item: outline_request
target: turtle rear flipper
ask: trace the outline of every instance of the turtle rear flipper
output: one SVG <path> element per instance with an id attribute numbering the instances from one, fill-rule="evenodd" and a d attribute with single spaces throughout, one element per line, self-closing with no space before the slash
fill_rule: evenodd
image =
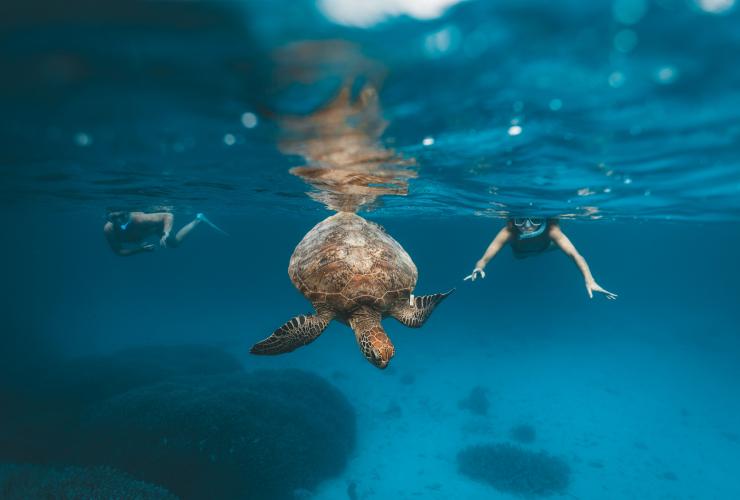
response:
<path id="1" fill-rule="evenodd" d="M 350 326 L 353 330 L 358 344 L 363 354 L 367 360 L 377 367 L 383 369 L 387 366 L 394 353 L 394 346 L 384 330 L 380 322 L 381 318 L 381 314 L 377 311 L 366 307 L 362 307 L 352 313 L 348 321 Z"/>
<path id="2" fill-rule="evenodd" d="M 275 355 L 290 352 L 315 340 L 325 330 L 332 316 L 324 314 L 325 315 L 301 315 L 293 318 L 276 330 L 267 338 L 253 345 L 250 351 L 252 354 L 263 355 Z"/>
<path id="3" fill-rule="evenodd" d="M 454 291 L 454 288 L 448 292 L 422 296 L 413 297 L 413 304 L 407 302 L 391 311 L 391 316 L 406 326 L 413 328 L 421 327 L 431 314 L 437 305 Z"/>

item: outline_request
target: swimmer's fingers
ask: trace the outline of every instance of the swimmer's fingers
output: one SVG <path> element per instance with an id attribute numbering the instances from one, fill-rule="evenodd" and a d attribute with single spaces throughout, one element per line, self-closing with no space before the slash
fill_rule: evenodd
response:
<path id="1" fill-rule="evenodd" d="M 608 300 L 616 300 L 618 295 L 602 288 L 602 287 L 595 283 L 588 286 L 587 287 L 589 293 L 589 297 L 593 299 L 593 292 L 596 292 L 604 294 Z"/>
<path id="2" fill-rule="evenodd" d="M 141 248 L 146 251 L 153 251 L 155 250 L 155 246 L 152 244 L 148 243 L 143 245 L 142 246 Z"/>
<path id="3" fill-rule="evenodd" d="M 475 281 L 479 274 L 481 279 L 485 278 L 485 273 L 482 269 L 476 268 L 475 268 L 472 273 L 464 278 L 464 281 L 467 280 Z"/>
<path id="4" fill-rule="evenodd" d="M 169 234 L 167 233 L 163 235 L 160 240 L 160 246 L 165 247 L 167 247 L 167 240 L 169 236 Z"/>

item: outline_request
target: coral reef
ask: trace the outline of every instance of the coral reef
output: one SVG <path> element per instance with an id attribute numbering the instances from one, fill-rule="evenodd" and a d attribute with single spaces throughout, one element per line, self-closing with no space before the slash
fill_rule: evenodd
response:
<path id="1" fill-rule="evenodd" d="M 536 439 L 536 431 L 534 427 L 528 424 L 520 424 L 515 426 L 510 430 L 509 434 L 512 440 L 516 441 L 520 443 L 527 444 L 533 443 Z"/>
<path id="2" fill-rule="evenodd" d="M 353 408 L 336 388 L 321 377 L 300 371 L 243 372 L 239 361 L 219 349 L 202 346 L 175 346 L 132 349 L 109 355 L 54 363 L 43 373 L 36 369 L 0 387 L 0 460 L 11 463 L 64 464 L 113 467 L 139 479 L 162 485 L 183 498 L 291 498 L 292 492 L 310 488 L 342 470 L 355 442 L 355 416 Z"/>
<path id="3" fill-rule="evenodd" d="M 81 415 L 90 404 L 134 388 L 156 383 L 178 376 L 206 375 L 241 371 L 242 367 L 238 360 L 219 348 L 203 345 L 174 345 L 137 347 L 102 356 L 92 356 L 52 362 L 42 370 L 38 368 L 13 378 L 13 385 L 6 380 L 0 396 L 0 458 L 13 462 L 66 462 L 62 452 L 74 446 L 77 438 L 71 431 L 76 427 Z"/>
<path id="4" fill-rule="evenodd" d="M 458 407 L 467 410 L 476 415 L 487 415 L 490 404 L 488 398 L 486 389 L 480 386 L 475 386 L 467 397 L 458 402 Z"/>
<path id="5" fill-rule="evenodd" d="M 57 468 L 27 465 L 0 465 L 0 498 L 7 500 L 49 499 L 70 500 L 107 500 L 111 499 L 124 500 L 176 500 L 176 497 L 163 488 L 134 479 L 118 471 L 103 467 L 86 468 L 74 467 Z"/>
<path id="6" fill-rule="evenodd" d="M 400 405 L 395 401 L 390 401 L 387 408 L 383 413 L 384 416 L 388 418 L 400 418 L 402 415 L 402 409 Z"/>
<path id="7" fill-rule="evenodd" d="M 563 494 L 568 488 L 570 479 L 570 468 L 566 462 L 543 451 L 535 453 L 507 443 L 467 447 L 459 452 L 457 459 L 459 472 L 471 478 L 487 483 L 499 491 L 524 496 Z"/>
<path id="8" fill-rule="evenodd" d="M 313 488 L 321 481 L 342 471 L 355 442 L 355 412 L 342 394 L 321 377 L 303 371 L 287 370 L 173 379 L 154 385 L 138 388 L 113 397 L 91 407 L 83 419 L 77 459 L 83 462 L 109 465 L 165 487 L 183 498 L 255 499 L 264 498 L 290 498 L 294 490 Z"/>

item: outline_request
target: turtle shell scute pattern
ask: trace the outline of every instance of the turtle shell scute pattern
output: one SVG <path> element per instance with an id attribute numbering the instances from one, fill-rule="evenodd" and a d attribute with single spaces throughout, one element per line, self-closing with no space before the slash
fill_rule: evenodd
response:
<path id="1" fill-rule="evenodd" d="M 403 248 L 378 225 L 351 213 L 338 213 L 317 224 L 300 242 L 292 255 L 289 267 L 289 275 L 294 284 L 314 305 L 324 303 L 338 313 L 348 312 L 360 305 L 366 305 L 385 312 L 400 300 L 406 300 L 416 284 L 417 270 L 412 260 Z"/>

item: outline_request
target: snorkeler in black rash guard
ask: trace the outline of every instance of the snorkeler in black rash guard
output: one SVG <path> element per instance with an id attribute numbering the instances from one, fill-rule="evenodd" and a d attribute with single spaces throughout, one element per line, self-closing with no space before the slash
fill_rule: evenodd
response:
<path id="1" fill-rule="evenodd" d="M 107 221 L 104 227 L 104 233 L 112 250 L 119 256 L 130 256 L 138 253 L 155 250 L 155 246 L 145 240 L 157 236 L 161 247 L 176 248 L 188 234 L 200 223 L 204 222 L 223 234 L 227 234 L 208 220 L 202 213 L 198 213 L 195 219 L 183 227 L 173 236 L 171 232 L 173 227 L 174 217 L 170 212 L 153 213 L 117 211 L 107 213 Z"/>
<path id="2" fill-rule="evenodd" d="M 603 294 L 610 300 L 616 299 L 617 295 L 604 289 L 596 282 L 591 273 L 587 262 L 560 228 L 558 220 L 532 217 L 516 217 L 508 220 L 506 226 L 500 230 L 485 252 L 483 256 L 476 264 L 473 272 L 463 279 L 474 281 L 479 277 L 485 278 L 484 268 L 487 264 L 508 242 L 511 246 L 516 258 L 522 258 L 542 253 L 557 246 L 576 263 L 585 280 L 585 285 L 590 298 L 593 298 L 594 292 Z"/>

